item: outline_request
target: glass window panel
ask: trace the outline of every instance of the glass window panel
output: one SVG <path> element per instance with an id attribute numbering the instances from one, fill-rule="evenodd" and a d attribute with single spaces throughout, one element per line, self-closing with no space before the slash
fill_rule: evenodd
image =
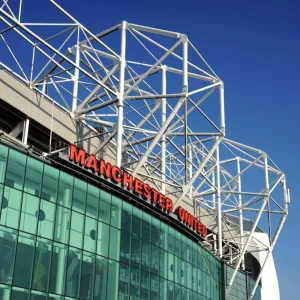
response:
<path id="1" fill-rule="evenodd" d="M 1 237 L 0 238 L 0 282 L 6 284 L 11 284 L 12 280 L 13 273 L 14 261 L 16 251 L 17 237 L 17 232 L 11 229 L 0 226 Z"/>
<path id="2" fill-rule="evenodd" d="M 123 202 L 122 208 L 121 225 L 121 229 L 130 233 L 131 233 L 132 213 L 132 209 L 133 209 L 132 205 L 124 201 Z"/>
<path id="3" fill-rule="evenodd" d="M 109 227 L 107 224 L 100 222 L 98 224 L 97 243 L 97 254 L 108 257 L 109 238 Z"/>
<path id="4" fill-rule="evenodd" d="M 192 265 L 188 263 L 186 265 L 186 270 L 187 284 L 187 288 L 192 289 L 192 271 L 193 273 Z"/>
<path id="5" fill-rule="evenodd" d="M 147 271 L 142 271 L 141 274 L 141 278 L 140 295 L 140 299 L 143 300 L 149 300 L 150 298 L 150 273 L 146 272 Z"/>
<path id="6" fill-rule="evenodd" d="M 168 280 L 174 281 L 174 255 L 170 253 L 168 253 Z"/>
<path id="7" fill-rule="evenodd" d="M 197 268 L 193 266 L 192 282 L 192 287 L 193 291 L 197 292 L 197 283 L 198 277 Z"/>
<path id="8" fill-rule="evenodd" d="M 42 199 L 40 205 L 40 209 L 41 213 L 40 217 L 38 221 L 38 232 L 37 234 L 45 238 L 52 239 L 53 239 L 54 222 L 55 216 L 55 206 L 53 203 L 46 201 Z M 43 217 L 43 213 L 41 212 L 44 212 L 44 219 Z"/>
<path id="9" fill-rule="evenodd" d="M 130 299 L 134 300 L 136 299 L 140 299 L 140 287 L 141 275 L 140 273 L 141 271 L 135 268 L 131 268 L 130 285 Z"/>
<path id="10" fill-rule="evenodd" d="M 187 244 L 186 246 L 187 242 L 187 238 L 182 234 L 181 235 L 181 255 L 182 259 L 187 260 L 186 253 L 187 253 L 186 250 Z"/>
<path id="11" fill-rule="evenodd" d="M 57 205 L 56 212 L 55 230 L 55 234 L 54 237 L 55 241 L 62 243 L 68 243 L 69 239 L 69 227 L 71 216 L 71 210 L 68 209 L 64 207 L 58 206 Z"/>
<path id="12" fill-rule="evenodd" d="M 142 211 L 139 209 L 135 207 L 133 207 L 132 224 L 132 234 L 137 237 L 140 238 L 141 238 L 142 219 Z"/>
<path id="13" fill-rule="evenodd" d="M 119 263 L 112 260 L 109 260 L 108 269 L 108 273 L 107 292 L 107 299 L 112 300 L 118 300 L 118 288 L 119 268 Z"/>
<path id="14" fill-rule="evenodd" d="M 50 269 L 50 260 L 52 248 L 52 244 L 50 241 L 43 239 L 38 238 L 36 243 L 36 247 L 35 258 L 33 275 L 32 284 L 32 288 L 36 290 L 42 291 L 46 291 L 48 286 L 49 273 Z"/>
<path id="15" fill-rule="evenodd" d="M 110 300 L 109 298 L 107 299 L 106 296 L 107 286 L 108 260 L 105 258 L 98 256 L 96 258 L 95 272 L 94 289 L 94 300 L 107 300 L 105 299 Z"/>
<path id="16" fill-rule="evenodd" d="M 128 265 L 122 264 L 120 262 L 119 279 L 119 294 L 118 299 L 125 300 L 129 300 L 130 279 L 130 268 Z"/>
<path id="17" fill-rule="evenodd" d="M 177 231 L 175 231 L 174 243 L 174 247 L 175 255 L 179 257 L 181 257 L 181 234 Z"/>
<path id="18" fill-rule="evenodd" d="M 156 275 L 159 275 L 159 264 L 160 248 L 157 247 L 153 245 L 151 245 L 151 257 L 150 272 Z"/>
<path id="19" fill-rule="evenodd" d="M 181 262 L 181 258 L 180 258 L 176 256 L 174 258 L 174 263 L 175 275 L 174 273 L 175 280 L 174 278 L 176 284 L 177 283 L 181 283 L 181 279 L 183 271 L 182 270 Z"/>
<path id="20" fill-rule="evenodd" d="M 32 273 L 32 269 L 34 254 L 35 244 L 35 240 L 34 236 L 20 232 L 19 234 L 18 241 L 14 273 L 13 284 L 20 287 L 29 288 L 30 286 Z"/>
<path id="21" fill-rule="evenodd" d="M 78 297 L 80 284 L 80 266 L 82 259 L 82 251 L 74 248 L 69 248 L 68 255 L 67 263 L 66 284 L 66 295 L 70 297 Z"/>
<path id="22" fill-rule="evenodd" d="M 67 265 L 67 246 L 61 244 L 55 243 L 54 242 L 51 263 L 51 270 L 50 279 L 49 290 L 51 293 L 60 294 L 64 294 L 65 286 L 66 267 Z"/>
<path id="23" fill-rule="evenodd" d="M 141 257 L 141 240 L 133 236 L 132 237 L 131 241 L 132 239 L 131 256 L 131 264 L 135 267 L 140 267 Z"/>
<path id="24" fill-rule="evenodd" d="M 85 226 L 84 245 L 84 249 L 91 252 L 96 252 L 96 248 L 97 232 L 97 222 L 96 220 L 89 217 L 86 217 L 85 220 Z"/>
<path id="25" fill-rule="evenodd" d="M 78 248 L 82 248 L 83 237 L 83 233 L 84 217 L 83 215 L 74 211 L 72 211 L 71 223 L 70 240 L 70 245 Z"/>
<path id="26" fill-rule="evenodd" d="M 8 300 L 10 299 L 11 291 L 11 287 L 6 285 L 0 285 L 0 299 L 4 300 Z"/>
<path id="27" fill-rule="evenodd" d="M 110 239 L 109 256 L 110 258 L 118 261 L 119 260 L 120 250 L 120 230 L 117 229 L 113 227 L 110 227 Z"/>
<path id="28" fill-rule="evenodd" d="M 39 292 L 37 291 L 33 291 L 32 289 L 31 294 L 30 300 L 48 300 L 47 294 L 45 293 Z"/>
<path id="29" fill-rule="evenodd" d="M 13 187 L 17 189 L 22 189 L 23 187 L 25 170 L 26 160 L 26 156 L 14 150 L 10 149 L 8 158 L 6 174 L 6 178 L 5 181 L 6 185 Z"/>
<path id="30" fill-rule="evenodd" d="M 142 238 L 147 241 L 150 242 L 151 242 L 151 216 L 147 213 L 143 212 L 143 217 L 142 215 L 143 220 L 142 227 Z"/>
<path id="31" fill-rule="evenodd" d="M 33 234 L 35 234 L 37 229 L 37 223 L 39 218 L 41 218 L 41 213 L 39 209 L 39 198 L 36 197 L 25 193 L 23 195 L 22 209 L 21 213 L 20 230 Z"/>
<path id="32" fill-rule="evenodd" d="M 151 255 L 151 244 L 143 240 L 142 243 L 142 252 L 141 263 L 141 267 L 143 270 L 150 271 Z"/>
<path id="33" fill-rule="evenodd" d="M 121 231 L 121 235 L 120 250 L 120 261 L 127 264 L 130 264 L 131 254 L 131 235 L 124 231 Z"/>
<path id="34" fill-rule="evenodd" d="M 13 288 L 11 292 L 11 299 L 9 300 L 29 300 L 29 290 L 25 290 L 18 288 Z"/>
<path id="35" fill-rule="evenodd" d="M 4 183 L 5 174 L 6 170 L 6 166 L 8 154 L 8 148 L 3 145 L 0 144 L 0 183 Z"/>
<path id="36" fill-rule="evenodd" d="M 111 222 L 110 224 L 115 227 L 120 228 L 121 226 L 121 209 L 122 203 L 120 199 L 116 197 L 112 196 L 111 214 Z"/>
<path id="37" fill-rule="evenodd" d="M 151 219 L 151 243 L 157 246 L 160 246 L 160 221 L 154 217 L 151 217 L 152 221 Z"/>
<path id="38" fill-rule="evenodd" d="M 87 191 L 87 183 L 83 181 L 76 178 L 75 177 L 74 184 L 74 189 L 73 196 L 72 209 L 77 211 L 81 213 L 85 213 L 85 207 Z"/>
<path id="39" fill-rule="evenodd" d="M 160 278 L 160 292 L 159 297 L 160 295 L 159 299 L 161 300 L 165 300 L 169 298 L 167 296 L 168 292 L 168 288 L 167 290 L 168 282 L 166 279 L 162 278 Z"/>
<path id="40" fill-rule="evenodd" d="M 5 187 L 2 199 L 1 220 L 1 225 L 5 225 L 17 229 L 19 225 L 20 212 L 21 202 L 22 193 L 19 191 L 9 187 L 5 186 Z"/>
<path id="41" fill-rule="evenodd" d="M 74 177 L 61 171 L 60 172 L 59 182 L 58 195 L 58 203 L 63 206 L 70 208 L 71 206 L 73 191 L 73 185 Z"/>
<path id="42" fill-rule="evenodd" d="M 168 282 L 168 298 L 166 299 L 171 300 L 175 299 L 174 298 L 174 283 L 169 281 Z"/>
<path id="43" fill-rule="evenodd" d="M 181 286 L 177 284 L 175 284 L 174 291 L 174 295 L 175 293 L 174 298 L 176 300 L 181 300 Z M 202 298 L 200 299 L 202 300 Z"/>
<path id="44" fill-rule="evenodd" d="M 94 280 L 95 260 L 95 254 L 87 253 L 89 252 L 84 252 L 83 255 L 81 271 L 80 290 L 80 299 L 82 299 L 87 300 L 92 299 L 94 284 Z"/>
<path id="45" fill-rule="evenodd" d="M 98 218 L 98 214 L 100 199 L 99 200 L 100 194 L 100 190 L 97 188 L 91 185 L 88 185 L 87 201 L 86 210 L 86 215 L 87 215 L 96 219 Z"/>
<path id="46" fill-rule="evenodd" d="M 192 262 L 193 265 L 197 266 L 198 261 L 197 254 L 197 249 L 199 246 L 195 243 L 193 242 Z"/>
<path id="47" fill-rule="evenodd" d="M 187 238 L 186 253 L 186 258 L 189 263 L 192 263 L 192 259 L 193 245 L 191 240 Z"/>
<path id="48" fill-rule="evenodd" d="M 28 157 L 27 162 L 25 178 L 24 191 L 31 194 L 36 196 L 39 197 L 41 192 L 42 175 L 43 171 L 43 163 L 37 160 L 30 157 Z"/>
<path id="49" fill-rule="evenodd" d="M 165 250 L 161 249 L 160 250 L 160 270 L 159 275 L 162 277 L 167 278 L 167 274 L 166 270 L 168 269 L 167 260 L 167 252 Z"/>
<path id="50" fill-rule="evenodd" d="M 160 240 L 160 247 L 164 249 L 167 249 L 167 239 L 168 231 L 168 227 L 165 223 L 161 222 L 160 237 L 161 235 Z"/>
<path id="51" fill-rule="evenodd" d="M 174 238 L 175 232 L 173 228 L 169 226 L 168 231 L 168 251 L 172 253 L 173 255 L 174 253 Z"/>
<path id="52" fill-rule="evenodd" d="M 56 202 L 57 198 L 58 182 L 59 171 L 56 169 L 45 164 L 44 168 L 44 172 L 42 190 L 42 198 L 49 201 Z"/>
<path id="53" fill-rule="evenodd" d="M 111 196 L 110 194 L 106 192 L 101 190 L 100 193 L 100 202 L 99 219 L 102 221 L 108 224 L 109 224 L 110 220 Z"/>
<path id="54" fill-rule="evenodd" d="M 153 300 L 159 300 L 159 277 L 156 276 L 152 274 L 150 274 L 150 288 L 151 290 L 150 295 L 150 299 Z"/>
<path id="55" fill-rule="evenodd" d="M 181 260 L 181 284 L 185 286 L 187 285 L 187 265 L 186 261 Z"/>

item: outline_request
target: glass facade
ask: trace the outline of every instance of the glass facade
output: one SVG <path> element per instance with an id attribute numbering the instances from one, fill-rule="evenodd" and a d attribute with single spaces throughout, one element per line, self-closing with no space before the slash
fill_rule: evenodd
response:
<path id="1" fill-rule="evenodd" d="M 107 192 L 38 160 L 0 144 L 0 300 L 49 300 L 62 299 L 105 300 L 209 300 L 222 300 L 224 288 L 221 263 L 209 252 L 196 243 L 165 223 L 127 202 L 122 200 Z"/>

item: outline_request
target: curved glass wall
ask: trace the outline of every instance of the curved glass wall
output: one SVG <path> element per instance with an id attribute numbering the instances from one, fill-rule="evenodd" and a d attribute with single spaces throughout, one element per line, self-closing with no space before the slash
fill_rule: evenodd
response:
<path id="1" fill-rule="evenodd" d="M 210 299 L 215 300 L 223 299 L 222 267 L 220 262 L 210 253 L 178 231 L 151 215 L 97 187 L 21 153 L 0 144 L 0 300 L 43 300 L 66 299 L 101 300 L 206 300 Z"/>

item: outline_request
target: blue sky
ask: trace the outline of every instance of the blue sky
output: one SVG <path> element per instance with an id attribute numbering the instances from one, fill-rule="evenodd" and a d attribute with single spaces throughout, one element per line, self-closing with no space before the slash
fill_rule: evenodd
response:
<path id="1" fill-rule="evenodd" d="M 300 205 L 298 196 L 300 192 L 299 176 L 300 164 L 298 156 L 300 145 L 299 137 L 300 123 L 299 113 L 300 109 L 299 84 L 300 59 L 299 55 L 300 43 L 300 21 L 299 14 L 300 4 L 296 1 L 192 1 L 188 0 L 182 1 L 116 1 L 74 0 L 58 2 L 82 23 L 95 32 L 103 30 L 124 20 L 135 23 L 186 33 L 224 82 L 225 86 L 226 120 L 228 137 L 261 149 L 265 150 L 286 174 L 291 192 L 290 212 L 274 253 L 280 284 L 282 299 L 299 300 L 300 256 L 300 236 L 298 232 L 300 225 Z"/>

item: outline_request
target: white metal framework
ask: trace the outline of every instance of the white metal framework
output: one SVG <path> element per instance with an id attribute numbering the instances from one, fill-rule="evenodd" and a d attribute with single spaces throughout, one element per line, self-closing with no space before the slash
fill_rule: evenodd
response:
<path id="1" fill-rule="evenodd" d="M 45 6 L 49 5 L 49 15 L 55 21 L 39 22 L 32 12 L 28 15 L 28 9 L 34 6 L 33 0 L 24 5 L 22 1 L 2 0 L 0 7 L 0 46 L 1 56 L 0 67 L 15 75 L 27 85 L 69 113 L 74 120 L 85 123 L 92 131 L 97 132 L 100 142 L 94 154 L 106 150 L 113 154 L 117 165 L 150 181 L 157 189 L 173 198 L 176 208 L 184 201 L 190 204 L 212 232 L 207 238 L 216 254 L 236 267 L 227 287 L 227 296 L 239 268 L 244 268 L 244 256 L 246 252 L 268 251 L 267 260 L 271 254 L 288 212 L 289 195 L 284 174 L 263 151 L 229 140 L 225 137 L 224 87 L 223 83 L 188 38 L 185 34 L 123 22 L 98 34 L 93 34 L 53 0 L 43 1 Z M 270 246 L 263 245 L 255 240 L 252 234 L 260 228 L 269 234 Z M 264 264 L 250 297 L 254 294 L 264 268 Z M 249 230 L 244 229 L 245 222 L 253 224 Z"/>

